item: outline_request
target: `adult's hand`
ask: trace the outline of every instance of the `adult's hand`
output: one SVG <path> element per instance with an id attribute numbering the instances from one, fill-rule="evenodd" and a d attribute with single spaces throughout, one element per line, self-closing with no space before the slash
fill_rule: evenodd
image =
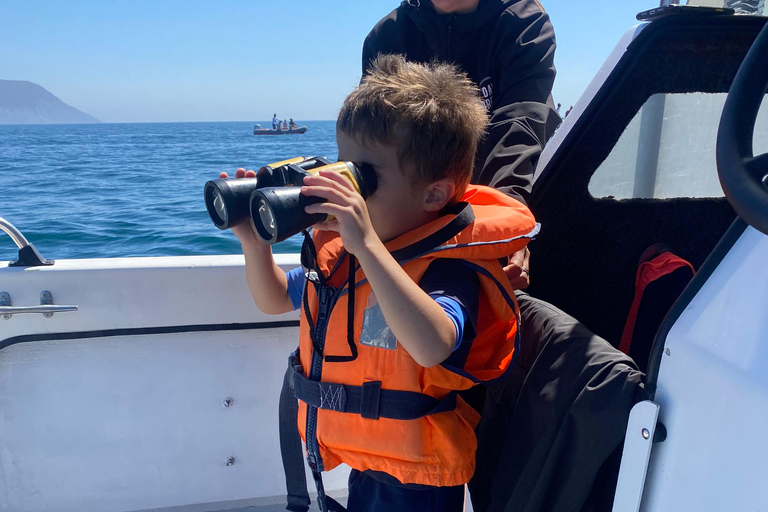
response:
<path id="1" fill-rule="evenodd" d="M 238 168 L 235 173 L 235 178 L 252 177 L 256 177 L 256 172 L 252 170 L 247 170 L 247 171 L 243 168 Z M 229 177 L 227 172 L 220 172 L 220 178 L 225 179 Z"/>
<path id="2" fill-rule="evenodd" d="M 508 265 L 503 268 L 513 290 L 521 290 L 526 288 L 530 285 L 529 264 L 530 252 L 527 246 L 519 251 L 513 254 L 508 257 Z"/>

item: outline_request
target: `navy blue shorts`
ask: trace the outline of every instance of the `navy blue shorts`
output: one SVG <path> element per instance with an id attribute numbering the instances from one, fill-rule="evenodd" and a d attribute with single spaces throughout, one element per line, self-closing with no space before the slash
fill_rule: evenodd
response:
<path id="1" fill-rule="evenodd" d="M 420 485 L 408 485 L 398 484 L 393 477 L 376 472 L 376 478 L 368 471 L 362 472 L 352 469 L 350 474 L 348 486 L 349 490 L 347 505 L 348 512 L 462 512 L 464 508 L 464 501 L 465 485 L 451 487 L 435 487 Z M 387 479 L 390 483 L 382 481 Z"/>

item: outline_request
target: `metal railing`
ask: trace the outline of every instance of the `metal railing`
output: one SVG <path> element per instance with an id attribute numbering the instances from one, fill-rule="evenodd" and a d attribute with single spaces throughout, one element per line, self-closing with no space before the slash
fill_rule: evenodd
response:
<path id="1" fill-rule="evenodd" d="M 21 232 L 14 226 L 4 218 L 0 217 L 0 230 L 1 230 L 10 236 L 19 249 L 29 246 L 30 244 Z"/>
<path id="2" fill-rule="evenodd" d="M 8 264 L 11 267 L 30 267 L 37 266 L 52 265 L 54 262 L 43 257 L 37 250 L 24 236 L 19 230 L 4 218 L 0 217 L 0 230 L 6 233 L 12 239 L 19 249 L 18 254 L 18 259 Z"/>

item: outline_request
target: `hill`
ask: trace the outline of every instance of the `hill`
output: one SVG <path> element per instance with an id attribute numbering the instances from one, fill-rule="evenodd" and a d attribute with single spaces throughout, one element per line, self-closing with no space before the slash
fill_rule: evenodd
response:
<path id="1" fill-rule="evenodd" d="M 0 124 L 60 124 L 83 123 L 99 123 L 99 120 L 65 103 L 39 85 L 26 81 L 0 80 Z"/>

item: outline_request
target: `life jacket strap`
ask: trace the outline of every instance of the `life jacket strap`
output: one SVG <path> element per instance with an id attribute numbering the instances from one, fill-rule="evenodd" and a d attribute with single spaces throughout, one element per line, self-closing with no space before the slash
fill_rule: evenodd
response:
<path id="1" fill-rule="evenodd" d="M 295 358 L 293 354 L 289 360 L 290 364 L 285 374 L 279 402 L 279 431 L 281 454 L 285 473 L 287 493 L 287 505 L 286 509 L 292 512 L 307 512 L 311 502 L 309 496 L 304 466 L 304 459 L 301 443 L 302 443 L 297 424 L 298 412 L 298 402 L 294 395 L 293 382 Z M 318 506 L 321 512 L 346 512 L 345 508 L 331 497 L 326 495 L 320 471 L 310 465 L 318 494 L 317 498 Z"/>
<path id="2" fill-rule="evenodd" d="M 333 498 L 325 494 L 324 486 L 321 473 L 313 468 L 312 473 L 318 493 L 317 501 L 320 512 L 347 512 L 346 508 L 339 503 Z"/>
<path id="3" fill-rule="evenodd" d="M 457 235 L 474 222 L 475 218 L 474 212 L 470 203 L 466 202 L 459 202 L 447 208 L 444 213 L 454 215 L 450 222 L 435 232 L 421 240 L 413 244 L 391 252 L 392 257 L 401 264 L 416 258 L 432 251 Z"/>
<path id="4" fill-rule="evenodd" d="M 303 401 L 310 407 L 360 415 L 364 418 L 373 419 L 385 418 L 400 420 L 413 420 L 429 415 L 454 410 L 456 406 L 456 392 L 451 392 L 441 400 L 422 393 L 407 391 L 381 389 L 381 381 L 367 382 L 359 386 L 313 381 L 306 378 L 294 358 L 292 358 L 289 372 L 293 379 L 292 387 L 296 398 Z"/>
<path id="5" fill-rule="evenodd" d="M 292 375 L 293 371 L 290 367 L 285 374 L 279 402 L 279 435 L 282 460 L 286 479 L 287 493 L 287 510 L 294 512 L 307 512 L 310 502 L 304 469 L 304 458 L 297 424 L 298 410 L 298 404 L 292 389 Z"/>

